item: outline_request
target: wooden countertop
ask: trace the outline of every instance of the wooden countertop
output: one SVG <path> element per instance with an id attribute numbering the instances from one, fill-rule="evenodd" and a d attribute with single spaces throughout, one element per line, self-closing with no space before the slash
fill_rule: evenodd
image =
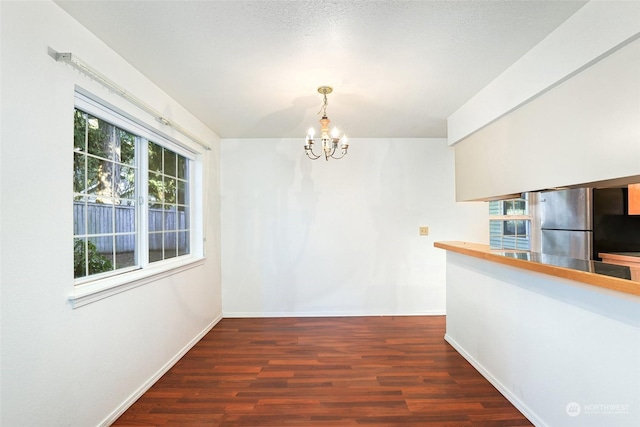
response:
<path id="1" fill-rule="evenodd" d="M 582 270 L 570 267 L 572 262 L 581 268 L 586 264 L 593 271 L 604 268 L 628 268 L 600 262 L 580 260 L 573 260 L 569 258 L 554 257 L 566 261 L 567 266 L 559 266 L 546 263 L 542 254 L 531 253 L 519 251 L 499 250 L 491 250 L 488 245 L 457 241 L 435 242 L 434 246 L 438 248 L 514 267 L 576 281 L 603 288 L 640 296 L 640 282 Z"/>
<path id="2" fill-rule="evenodd" d="M 600 253 L 597 255 L 601 258 L 608 258 L 616 260 L 625 261 L 635 263 L 640 263 L 640 252 L 613 252 L 611 253 Z"/>

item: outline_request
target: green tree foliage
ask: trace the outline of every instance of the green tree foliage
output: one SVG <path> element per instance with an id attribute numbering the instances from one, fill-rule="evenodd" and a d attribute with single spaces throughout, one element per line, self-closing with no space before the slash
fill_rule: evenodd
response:
<path id="1" fill-rule="evenodd" d="M 74 113 L 74 192 L 97 195 L 96 202 L 112 202 L 112 198 L 119 199 L 134 199 L 135 193 L 135 135 L 76 109 Z"/>
<path id="2" fill-rule="evenodd" d="M 78 239 L 74 244 L 74 277 L 83 277 L 87 275 L 85 262 L 88 256 L 88 274 L 90 275 L 113 270 L 113 264 L 108 258 L 98 252 L 95 244 L 90 241 L 87 242 L 87 249 L 85 252 L 85 244 L 84 240 Z"/>

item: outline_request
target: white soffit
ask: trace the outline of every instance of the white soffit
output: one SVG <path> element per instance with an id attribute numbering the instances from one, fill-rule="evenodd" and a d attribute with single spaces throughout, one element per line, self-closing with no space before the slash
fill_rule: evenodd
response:
<path id="1" fill-rule="evenodd" d="M 640 1 L 591 1 L 546 38 L 526 54 L 450 116 L 448 122 L 448 137 L 450 146 L 458 142 L 507 113 L 519 107 L 585 69 L 636 39 L 640 36 Z"/>

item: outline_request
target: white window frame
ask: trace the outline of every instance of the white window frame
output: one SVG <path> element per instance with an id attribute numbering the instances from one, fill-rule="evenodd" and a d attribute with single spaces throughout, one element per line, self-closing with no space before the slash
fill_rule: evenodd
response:
<path id="1" fill-rule="evenodd" d="M 136 185 L 136 201 L 138 205 L 136 220 L 137 262 L 136 266 L 74 279 L 74 288 L 69 297 L 72 306 L 76 308 L 122 292 L 160 279 L 200 265 L 204 263 L 202 220 L 202 204 L 203 200 L 202 185 L 202 153 L 194 150 L 160 133 L 141 121 L 130 116 L 105 102 L 82 92 L 76 91 L 74 108 L 78 109 L 134 134 L 144 142 L 136 141 L 136 163 L 138 167 L 138 175 Z M 188 159 L 189 163 L 188 171 L 189 189 L 189 254 L 166 259 L 150 263 L 148 257 L 148 146 L 149 141 L 166 148 Z"/>
<path id="2" fill-rule="evenodd" d="M 503 207 L 505 202 L 525 200 L 525 213 L 520 215 L 510 214 L 509 213 L 498 215 L 489 214 L 490 232 L 489 238 L 491 249 L 498 250 L 503 250 L 530 251 L 532 246 L 531 236 L 532 238 L 532 217 L 530 213 L 530 202 L 527 196 L 522 198 L 514 199 L 506 199 L 494 201 L 489 203 L 499 203 L 501 212 L 503 212 Z M 524 220 L 527 231 L 526 235 L 504 235 L 504 226 L 507 221 L 512 221 L 515 220 Z M 501 222 L 501 235 L 491 235 L 491 222 L 496 221 Z M 516 248 L 506 248 L 504 243 L 505 237 L 508 237 L 516 239 Z M 517 246 L 518 238 L 526 238 L 529 245 L 527 248 L 518 248 Z M 492 238 L 500 239 L 500 246 L 494 246 L 491 241 Z M 489 210 L 491 211 L 490 205 L 488 204 Z"/>

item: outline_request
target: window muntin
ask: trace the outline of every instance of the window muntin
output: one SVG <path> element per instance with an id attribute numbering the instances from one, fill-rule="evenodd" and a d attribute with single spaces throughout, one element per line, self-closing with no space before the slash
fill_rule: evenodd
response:
<path id="1" fill-rule="evenodd" d="M 191 255 L 193 246 L 191 241 L 194 237 L 192 199 L 194 183 L 193 166 L 195 154 L 121 115 L 110 108 L 76 92 L 76 109 L 74 113 L 74 170 L 73 174 L 74 222 L 74 274 L 77 285 L 132 270 L 143 269 L 153 262 Z M 159 252 L 152 251 L 152 236 L 160 241 Z M 155 209 L 159 211 L 155 216 L 151 212 Z"/>

